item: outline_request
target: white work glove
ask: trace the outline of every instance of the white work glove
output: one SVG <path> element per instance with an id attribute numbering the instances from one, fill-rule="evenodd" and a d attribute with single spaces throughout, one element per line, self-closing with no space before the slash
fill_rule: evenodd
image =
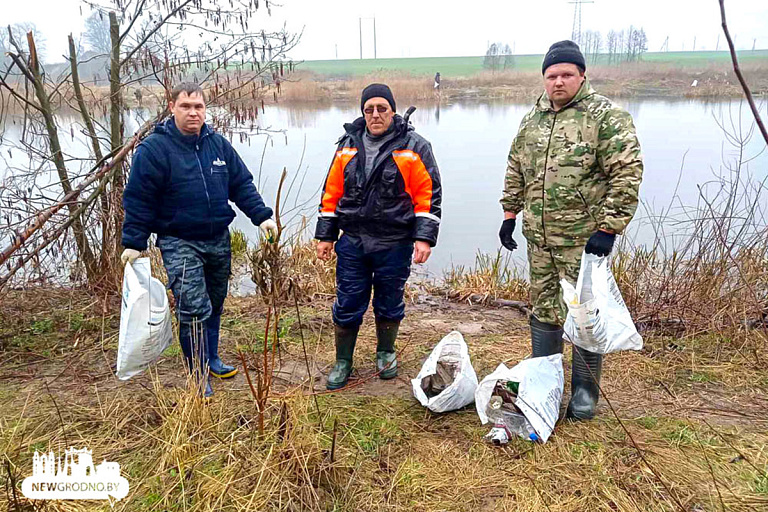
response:
<path id="1" fill-rule="evenodd" d="M 140 255 L 140 252 L 136 250 L 128 248 L 124 250 L 121 256 L 121 260 L 123 265 L 130 263 L 132 264 Z"/>
<path id="2" fill-rule="evenodd" d="M 273 242 L 277 238 L 278 230 L 277 224 L 271 219 L 267 219 L 259 225 L 260 230 L 262 231 L 269 242 Z"/>

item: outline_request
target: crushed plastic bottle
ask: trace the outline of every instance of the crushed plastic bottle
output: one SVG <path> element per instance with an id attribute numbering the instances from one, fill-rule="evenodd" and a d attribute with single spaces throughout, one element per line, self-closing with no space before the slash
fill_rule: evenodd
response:
<path id="1" fill-rule="evenodd" d="M 508 437 L 515 435 L 533 441 L 537 441 L 540 439 L 524 415 L 511 409 L 515 408 L 514 404 L 505 404 L 501 396 L 495 395 L 492 396 L 487 408 L 487 412 L 488 418 L 494 423 L 494 429 L 502 429 L 506 431 Z M 494 444 L 497 444 L 494 440 Z"/>

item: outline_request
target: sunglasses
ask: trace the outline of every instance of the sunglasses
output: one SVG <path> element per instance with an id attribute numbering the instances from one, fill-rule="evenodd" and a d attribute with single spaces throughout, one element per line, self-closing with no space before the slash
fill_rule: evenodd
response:
<path id="1" fill-rule="evenodd" d="M 389 109 L 389 107 L 384 105 L 376 105 L 376 111 L 381 114 L 386 113 Z M 364 113 L 367 115 L 371 115 L 375 112 L 373 107 L 369 107 L 364 109 Z"/>

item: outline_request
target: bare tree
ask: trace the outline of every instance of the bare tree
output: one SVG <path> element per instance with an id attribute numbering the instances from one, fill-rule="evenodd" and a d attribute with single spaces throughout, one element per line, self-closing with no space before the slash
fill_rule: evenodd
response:
<path id="1" fill-rule="evenodd" d="M 100 54 L 109 54 L 112 48 L 110 33 L 109 21 L 108 16 L 101 11 L 95 11 L 85 20 L 85 30 L 83 33 L 83 41 L 89 49 Z"/>
<path id="2" fill-rule="evenodd" d="M 606 50 L 608 57 L 608 62 L 609 64 L 613 63 L 616 55 L 617 39 L 618 35 L 614 30 L 610 30 L 607 35 L 606 40 Z"/>
<path id="3" fill-rule="evenodd" d="M 168 114 L 160 109 L 157 117 L 138 118 L 145 122 L 135 137 L 126 134 L 122 116 L 127 112 L 124 96 L 138 90 L 160 107 L 165 107 L 171 86 L 181 80 L 200 82 L 217 113 L 211 120 L 219 131 L 228 136 L 246 137 L 259 132 L 254 123 L 269 93 L 276 101 L 281 82 L 289 79 L 294 66 L 287 56 L 300 37 L 285 30 L 270 32 L 253 27 L 253 16 L 260 8 L 272 13 L 270 3 L 253 0 L 233 0 L 225 4 L 212 0 L 105 0 L 88 4 L 98 11 L 88 19 L 109 22 L 109 96 L 101 100 L 93 88 L 94 78 L 81 77 L 73 41 L 70 45 L 70 65 L 55 77 L 43 70 L 33 30 L 27 34 L 28 48 L 12 41 L 7 62 L 0 71 L 0 88 L 20 112 L 14 120 L 20 128 L 16 140 L 0 139 L 1 155 L 24 155 L 24 160 L 17 159 L 4 186 L 0 188 L 4 228 L 0 241 L 5 247 L 0 254 L 0 265 L 7 265 L 8 272 L 0 277 L 0 287 L 30 261 L 36 273 L 52 266 L 87 270 L 68 275 L 72 278 L 86 277 L 88 283 L 95 284 L 105 276 L 115 284 L 122 220 L 122 195 L 131 149 L 155 122 Z M 75 139 L 77 125 L 78 136 L 88 141 L 89 154 L 78 153 L 61 141 L 64 133 Z M 54 114 L 63 105 L 79 113 L 82 124 L 59 125 L 63 118 Z M 77 252 L 68 251 L 69 233 L 73 234 Z M 7 116 L 8 109 L 0 111 L 0 117 Z"/>

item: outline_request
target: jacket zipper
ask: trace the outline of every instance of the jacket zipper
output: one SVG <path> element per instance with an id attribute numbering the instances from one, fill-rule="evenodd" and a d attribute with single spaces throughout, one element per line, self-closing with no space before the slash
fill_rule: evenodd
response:
<path id="1" fill-rule="evenodd" d="M 546 180 L 548 161 L 551 144 L 551 139 L 553 134 L 557 116 L 557 112 L 555 112 L 549 135 L 548 143 L 545 155 L 544 168 L 544 173 L 542 187 L 542 212 L 541 216 L 542 230 L 544 245 L 545 247 L 547 245 L 546 238 L 546 231 L 544 218 L 545 216 L 545 207 L 546 185 Z"/>
<path id="2" fill-rule="evenodd" d="M 213 227 L 212 208 L 211 201 L 204 172 L 200 161 L 198 153 L 199 149 L 199 144 L 196 143 L 195 148 L 195 154 L 198 165 L 203 182 L 205 193 L 206 194 L 209 212 L 209 225 L 210 235 L 213 236 Z"/>
<path id="3" fill-rule="evenodd" d="M 377 175 L 377 171 L 387 159 L 391 156 L 390 153 L 395 150 L 395 146 L 398 146 L 398 150 L 402 148 L 402 141 L 400 141 L 402 133 L 390 140 L 386 145 L 379 149 L 379 154 L 377 158 L 382 155 L 386 155 L 377 162 L 375 161 L 370 175 L 369 175 L 364 188 L 363 199 L 365 199 L 372 188 L 372 184 L 378 176 Z"/>

